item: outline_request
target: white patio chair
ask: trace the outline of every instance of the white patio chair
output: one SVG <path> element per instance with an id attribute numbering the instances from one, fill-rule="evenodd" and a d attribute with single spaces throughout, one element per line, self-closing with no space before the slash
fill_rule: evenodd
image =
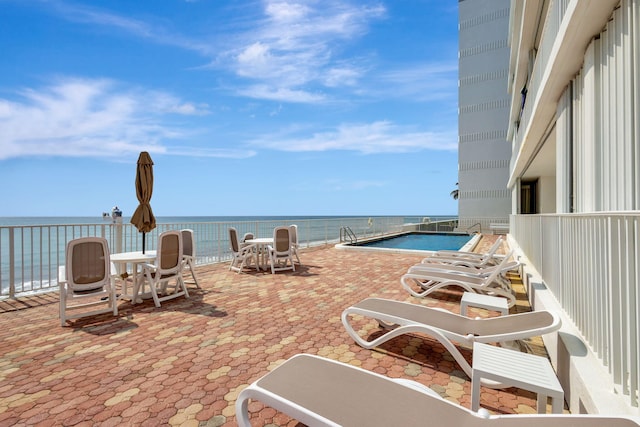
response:
<path id="1" fill-rule="evenodd" d="M 194 234 L 193 230 L 189 229 L 182 229 L 181 231 L 183 243 L 183 275 L 184 277 L 184 272 L 188 267 L 188 269 L 192 276 L 195 284 L 197 288 L 200 288 L 196 275 L 194 268 L 194 265 L 196 257 L 196 250 L 195 245 Z"/>
<path id="2" fill-rule="evenodd" d="M 233 226 L 228 229 L 229 234 L 230 248 L 233 256 L 229 269 L 240 273 L 246 265 L 248 268 L 253 262 L 257 269 L 258 264 L 256 252 L 256 245 L 241 243 L 239 240 L 237 231 Z"/>
<path id="3" fill-rule="evenodd" d="M 295 224 L 289 226 L 290 232 L 291 244 L 291 248 L 292 252 L 296 259 L 298 264 L 301 264 L 298 252 L 299 247 L 298 234 L 298 226 Z"/>
<path id="4" fill-rule="evenodd" d="M 164 301 L 182 296 L 189 297 L 182 275 L 183 265 L 183 250 L 182 233 L 179 231 L 165 231 L 158 237 L 157 252 L 157 256 L 155 264 L 147 263 L 143 265 L 143 269 L 145 277 L 145 285 L 149 285 L 152 297 L 156 307 L 161 307 L 160 303 Z M 171 281 L 175 282 L 173 292 L 168 292 L 168 288 Z"/>
<path id="5" fill-rule="evenodd" d="M 291 240 L 290 228 L 286 226 L 282 226 L 274 228 L 273 239 L 273 246 L 268 246 L 269 260 L 270 260 L 272 275 L 277 271 L 290 270 L 295 271 L 295 267 L 293 259 L 293 254 Z"/>
<path id="6" fill-rule="evenodd" d="M 111 312 L 116 316 L 118 311 L 114 277 L 112 270 L 107 240 L 99 237 L 85 237 L 69 241 L 66 250 L 65 266 L 59 266 L 58 278 L 60 297 L 59 305 L 61 326 L 64 326 L 67 320 L 96 315 Z M 106 306 L 94 310 L 73 314 L 66 314 L 71 310 L 80 310 L 97 306 Z M 74 305 L 75 301 L 83 301 Z"/>

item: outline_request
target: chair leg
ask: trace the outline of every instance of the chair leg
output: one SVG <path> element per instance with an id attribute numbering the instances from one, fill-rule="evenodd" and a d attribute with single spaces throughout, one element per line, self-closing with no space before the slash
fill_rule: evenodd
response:
<path id="1" fill-rule="evenodd" d="M 196 286 L 196 288 L 201 289 L 197 279 L 196 274 L 193 267 L 192 261 L 190 259 L 186 261 L 185 266 L 186 267 L 188 267 L 193 279 Z"/>
<path id="2" fill-rule="evenodd" d="M 271 270 L 272 274 L 275 274 L 275 261 L 274 257 L 272 253 L 269 253 L 269 257 L 271 266 Z"/>
<path id="3" fill-rule="evenodd" d="M 157 287 L 158 283 L 151 278 L 149 271 L 147 271 L 146 275 L 146 279 L 150 289 L 155 306 L 158 308 L 161 306 L 157 293 Z M 144 285 L 143 288 L 144 290 Z"/>
<path id="4" fill-rule="evenodd" d="M 190 271 L 192 276 L 194 280 L 194 282 L 196 286 L 196 288 L 201 289 L 201 288 L 198 282 L 195 271 L 191 265 L 190 266 Z"/>
<path id="5" fill-rule="evenodd" d="M 65 292 L 67 291 L 61 289 L 60 294 L 60 304 L 59 308 L 60 314 L 59 313 L 60 318 L 60 322 L 61 326 L 65 326 L 66 322 L 66 297 Z"/>

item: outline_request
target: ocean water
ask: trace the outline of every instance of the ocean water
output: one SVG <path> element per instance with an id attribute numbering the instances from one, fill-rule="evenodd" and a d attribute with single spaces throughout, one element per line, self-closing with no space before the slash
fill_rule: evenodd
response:
<path id="1" fill-rule="evenodd" d="M 112 253 L 142 250 L 142 234 L 130 224 L 130 217 L 123 217 L 117 222 L 110 218 L 99 217 L 0 217 L 0 297 L 15 293 L 25 293 L 57 287 L 57 267 L 64 264 L 66 243 L 75 238 L 89 236 L 106 237 Z M 348 227 L 360 238 L 401 230 L 403 224 L 422 222 L 423 216 L 367 217 L 359 216 L 190 216 L 186 217 L 156 217 L 157 228 L 145 236 L 145 249 L 155 249 L 158 233 L 171 229 L 189 228 L 194 230 L 197 264 L 203 264 L 224 261 L 231 258 L 228 241 L 228 227 L 235 227 L 241 237 L 245 232 L 251 232 L 258 237 L 270 237 L 275 226 L 297 224 L 299 241 L 302 247 L 338 242 L 341 227 Z M 451 217 L 430 216 L 430 221 L 455 218 Z"/>

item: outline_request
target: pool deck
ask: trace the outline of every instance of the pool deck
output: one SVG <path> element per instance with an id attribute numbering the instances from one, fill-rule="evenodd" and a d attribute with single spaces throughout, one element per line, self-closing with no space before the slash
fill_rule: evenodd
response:
<path id="1" fill-rule="evenodd" d="M 351 364 L 389 376 L 413 379 L 427 385 L 447 399 L 470 408 L 471 382 L 444 348 L 434 340 L 416 334 L 398 337 L 373 350 L 367 350 L 356 345 L 343 328 L 339 317 L 346 307 L 365 298 L 374 296 L 440 307 L 459 313 L 459 292 L 443 292 L 436 298 L 415 299 L 402 290 L 399 280 L 409 267 L 421 260 L 423 256 L 337 250 L 329 246 L 303 250 L 300 255 L 303 265 L 294 272 L 250 272 L 242 275 L 228 270 L 228 263 L 205 266 L 196 269 L 202 290 L 189 285 L 190 298 L 167 301 L 157 310 L 149 300 L 133 306 L 127 301 L 120 301 L 118 317 L 106 315 L 75 321 L 66 327 L 60 327 L 58 317 L 58 298 L 56 293 L 11 300 L 0 300 L 0 426 L 27 425 L 104 425 L 236 426 L 234 404 L 238 393 L 249 384 L 298 352 L 316 354 Z M 495 413 L 535 413 L 536 397 L 533 393 L 514 388 L 495 390 L 483 388 L 480 405 Z M 297 422 L 259 402 L 252 402 L 249 406 L 253 425 L 296 426 Z M 519 277 L 511 276 L 519 300 L 510 313 L 529 311 Z M 486 235 L 475 250 L 485 252 L 497 236 Z M 538 337 L 528 343 L 534 352 L 544 354 L 544 349 Z M 470 309 L 473 316 L 487 316 L 486 310 Z M 465 357 L 471 358 L 471 351 L 464 350 Z"/>

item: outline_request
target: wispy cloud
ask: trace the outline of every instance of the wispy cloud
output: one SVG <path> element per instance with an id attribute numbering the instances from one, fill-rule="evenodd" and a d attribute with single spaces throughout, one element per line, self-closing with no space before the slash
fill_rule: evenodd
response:
<path id="1" fill-rule="evenodd" d="M 118 30 L 153 42 L 158 44 L 174 46 L 208 55 L 212 55 L 212 48 L 210 44 L 175 32 L 163 27 L 162 25 L 150 23 L 146 21 L 116 14 L 101 8 L 58 0 L 43 1 L 63 18 L 71 22 L 94 25 Z"/>
<path id="2" fill-rule="evenodd" d="M 284 87 L 275 87 L 267 85 L 255 85 L 246 87 L 247 88 L 238 89 L 238 94 L 249 98 L 296 103 L 318 103 L 323 102 L 326 98 L 325 94 L 317 93 L 313 93 L 302 90 L 298 90 Z"/>
<path id="3" fill-rule="evenodd" d="M 451 99 L 454 103 L 457 99 L 458 81 L 458 67 L 456 61 L 450 62 L 409 64 L 400 68 L 395 68 L 381 72 L 374 79 L 376 85 L 369 91 L 374 94 L 382 95 L 387 98 L 401 98 L 421 102 L 445 99 Z"/>
<path id="4" fill-rule="evenodd" d="M 235 45 L 215 59 L 212 65 L 226 67 L 237 76 L 252 82 L 247 86 L 265 88 L 261 91 L 242 89 L 237 90 L 240 95 L 281 101 L 314 103 L 325 102 L 327 97 L 314 94 L 318 88 L 329 88 L 354 85 L 366 68 L 356 63 L 351 63 L 340 59 L 340 45 L 365 34 L 371 21 L 383 17 L 386 11 L 382 5 L 351 4 L 337 1 L 290 1 L 268 0 L 263 3 L 263 18 L 257 21 L 250 30 L 235 37 Z"/>
<path id="5" fill-rule="evenodd" d="M 167 145 L 167 141 L 183 139 L 190 131 L 164 124 L 174 115 L 199 115 L 208 113 L 207 106 L 199 106 L 162 92 L 122 87 L 113 81 L 105 79 L 64 79 L 51 86 L 37 89 L 24 89 L 13 99 L 0 99 L 0 159 L 30 156 L 77 156 L 116 157 L 145 150 L 157 153 L 168 153 L 180 155 L 235 157 L 246 157 L 256 154 L 251 151 L 242 151 L 176 147 Z"/>
<path id="6" fill-rule="evenodd" d="M 312 137 L 297 137 L 293 135 L 297 131 L 291 131 L 289 135 L 279 134 L 253 141 L 254 145 L 269 149 L 294 152 L 314 152 L 334 150 L 353 151 L 365 154 L 384 153 L 400 153 L 415 152 L 425 150 L 457 150 L 457 132 L 438 133 L 434 132 L 417 132 L 409 128 L 397 125 L 387 121 L 378 121 L 373 123 L 359 124 L 344 124 L 333 130 L 313 133 Z"/>
<path id="7" fill-rule="evenodd" d="M 232 23 L 217 35 L 214 29 L 206 36 L 193 37 L 177 32 L 161 24 L 116 14 L 105 9 L 59 0 L 49 0 L 44 3 L 64 19 L 73 22 L 109 28 L 163 45 L 173 46 L 197 52 L 210 62 L 208 67 L 225 70 L 241 80 L 234 82 L 237 95 L 261 99 L 313 104 L 327 102 L 327 94 L 319 95 L 323 88 L 336 88 L 356 85 L 367 70 L 357 58 L 344 59 L 340 57 L 344 45 L 366 34 L 372 21 L 382 19 L 386 13 L 384 6 L 378 3 L 362 4 L 340 0 L 262 0 L 260 14 L 251 18 L 245 18 L 236 28 Z"/>

